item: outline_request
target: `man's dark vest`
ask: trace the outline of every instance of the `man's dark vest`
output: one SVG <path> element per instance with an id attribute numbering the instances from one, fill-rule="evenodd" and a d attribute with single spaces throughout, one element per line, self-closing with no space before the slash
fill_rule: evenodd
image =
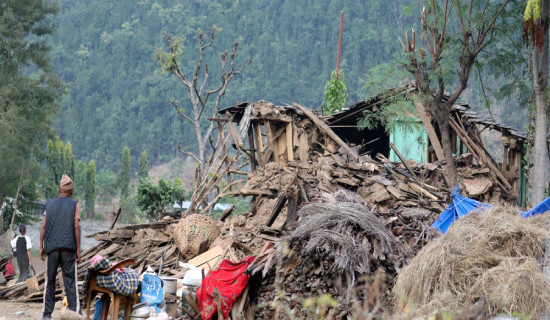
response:
<path id="1" fill-rule="evenodd" d="M 44 240 L 44 250 L 45 254 L 49 254 L 54 251 L 61 249 L 65 250 L 76 251 L 77 247 L 74 226 L 75 221 L 74 217 L 77 203 L 77 201 L 69 197 L 60 197 L 46 202 L 46 220 Z"/>

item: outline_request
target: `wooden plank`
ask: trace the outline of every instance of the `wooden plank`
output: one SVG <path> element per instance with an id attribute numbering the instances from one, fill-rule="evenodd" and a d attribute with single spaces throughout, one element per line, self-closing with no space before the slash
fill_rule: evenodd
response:
<path id="1" fill-rule="evenodd" d="M 293 103 L 293 105 L 306 115 L 311 120 L 316 124 L 318 128 L 330 137 L 336 143 L 346 151 L 354 160 L 359 161 L 359 158 L 355 151 L 350 148 L 345 142 L 341 140 L 339 136 L 335 134 L 333 130 L 323 121 L 318 118 L 311 110 L 296 103 Z"/>
<path id="2" fill-rule="evenodd" d="M 280 212 L 288 199 L 288 194 L 285 193 L 287 192 L 281 192 L 277 198 L 275 206 L 274 206 L 270 217 L 266 225 L 267 226 L 271 227 Z"/>
<path id="3" fill-rule="evenodd" d="M 292 123 L 288 123 L 286 126 L 286 139 L 287 155 L 288 161 L 294 161 L 293 144 L 293 132 L 292 127 L 293 129 Z"/>
<path id="4" fill-rule="evenodd" d="M 232 206 L 224 211 L 220 217 L 219 220 L 223 222 L 233 211 L 233 210 L 235 207 L 235 205 L 232 205 Z"/>
<path id="5" fill-rule="evenodd" d="M 202 268 L 208 270 L 210 270 L 211 265 L 208 265 L 208 261 L 209 262 L 218 258 L 224 253 L 223 249 L 219 246 L 217 246 L 207 251 L 188 261 L 193 266 Z"/>
<path id="6" fill-rule="evenodd" d="M 288 199 L 287 212 L 287 217 L 282 227 L 283 230 L 287 230 L 288 224 L 292 223 L 297 217 L 298 198 L 297 195 Z"/>
<path id="7" fill-rule="evenodd" d="M 280 157 L 280 153 L 277 146 L 275 142 L 275 137 L 273 133 L 273 127 L 270 121 L 265 121 L 264 126 L 265 127 L 268 140 L 268 143 L 269 147 L 273 152 L 276 164 L 277 163 L 281 165 L 279 155 Z M 265 159 L 267 163 L 268 161 L 269 163 L 269 159 Z"/>
<path id="8" fill-rule="evenodd" d="M 253 126 L 249 126 L 248 131 L 248 140 L 251 157 L 251 171 L 255 171 L 258 165 L 258 163 L 256 159 L 256 152 L 254 140 L 254 131 L 252 127 Z"/>
<path id="9" fill-rule="evenodd" d="M 490 156 L 481 150 L 475 143 L 467 134 L 467 133 L 463 131 L 453 119 L 450 119 L 450 124 L 453 129 L 458 134 L 463 138 L 467 140 L 471 147 L 475 149 L 480 157 L 484 158 L 485 161 L 488 166 L 501 181 L 508 189 L 507 191 L 513 188 L 502 173 L 496 166 L 494 162 Z"/>
<path id="10" fill-rule="evenodd" d="M 417 178 L 415 174 L 409 166 L 403 157 L 393 143 L 390 142 L 390 145 L 398 157 L 405 167 L 411 174 L 416 181 L 417 179 Z"/>
<path id="11" fill-rule="evenodd" d="M 422 121 L 429 137 L 432 145 L 436 154 L 437 160 L 444 160 L 445 158 L 444 153 L 436 133 L 431 123 L 431 119 L 426 112 L 424 106 L 419 100 L 420 98 L 414 95 L 413 98 L 416 108 L 420 115 Z"/>
<path id="12" fill-rule="evenodd" d="M 398 199 L 404 199 L 404 195 L 396 188 L 390 185 L 391 186 L 386 186 L 386 190 Z"/>
<path id="13" fill-rule="evenodd" d="M 259 167 L 260 166 L 264 166 L 265 163 L 263 159 L 263 152 L 264 150 L 262 138 L 261 127 L 259 123 L 256 123 L 256 128 L 255 126 L 256 131 L 255 133 L 256 143 L 258 154 Z"/>
<path id="14" fill-rule="evenodd" d="M 114 219 L 113 220 L 111 225 L 110 226 L 109 230 L 112 230 L 116 223 L 119 217 L 121 212 L 121 208 L 119 208 L 116 214 Z"/>
<path id="15" fill-rule="evenodd" d="M 238 150 L 242 150 L 243 146 L 243 143 L 240 136 L 237 132 L 236 128 L 233 122 L 231 121 L 227 121 L 228 126 L 229 124 L 230 133 L 235 144 Z"/>
<path id="16" fill-rule="evenodd" d="M 426 190 L 422 188 L 414 183 L 408 183 L 408 186 L 418 194 L 429 198 L 435 201 L 440 199 Z"/>

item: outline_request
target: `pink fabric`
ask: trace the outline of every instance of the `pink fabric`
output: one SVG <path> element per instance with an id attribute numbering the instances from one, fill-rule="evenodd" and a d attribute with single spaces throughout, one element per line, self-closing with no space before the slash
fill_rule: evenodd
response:
<path id="1" fill-rule="evenodd" d="M 96 255 L 92 257 L 91 262 L 92 265 L 96 264 L 97 262 L 103 258 L 101 255 Z"/>
<path id="2" fill-rule="evenodd" d="M 93 265 L 95 264 L 103 258 L 101 255 L 96 255 L 92 257 L 91 261 L 91 265 Z M 120 273 L 122 273 L 124 272 L 124 268 L 119 268 L 114 271 L 116 271 Z M 112 267 L 113 264 L 114 263 L 110 263 Z"/>

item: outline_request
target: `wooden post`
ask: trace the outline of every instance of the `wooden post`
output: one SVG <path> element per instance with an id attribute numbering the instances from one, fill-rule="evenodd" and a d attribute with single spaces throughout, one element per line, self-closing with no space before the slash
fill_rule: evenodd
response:
<path id="1" fill-rule="evenodd" d="M 344 12 L 342 9 L 341 13 L 341 17 L 339 35 L 339 40 L 338 44 L 337 59 L 336 70 L 337 72 L 339 71 L 339 67 L 341 52 L 341 48 L 342 34 L 343 26 Z"/>
<path id="2" fill-rule="evenodd" d="M 326 134 L 336 143 L 346 151 L 355 161 L 359 161 L 359 157 L 356 151 L 350 148 L 345 142 L 341 140 L 339 136 L 335 134 L 333 130 L 323 121 L 321 120 L 309 109 L 294 102 L 293 105 L 306 115 L 320 130 Z"/>
<path id="3" fill-rule="evenodd" d="M 256 123 L 256 131 L 255 138 L 257 143 L 256 145 L 258 153 L 258 158 L 259 166 L 261 166 L 265 165 L 265 163 L 263 157 L 264 156 L 263 153 L 264 149 L 263 147 L 262 136 L 261 127 L 259 123 Z"/>
<path id="4" fill-rule="evenodd" d="M 254 144 L 254 131 L 251 126 L 249 126 L 248 133 L 248 140 L 250 152 L 252 156 L 251 159 L 251 171 L 255 171 L 258 164 L 257 161 L 256 156 L 256 152 Z"/>
<path id="5" fill-rule="evenodd" d="M 421 118 L 435 152 L 436 156 L 438 160 L 445 160 L 444 153 L 436 133 L 431 123 L 431 118 L 427 114 L 425 110 L 424 106 L 417 98 L 413 97 L 414 102 L 417 110 L 420 114 Z"/>
<path id="6" fill-rule="evenodd" d="M 113 220 L 109 229 L 110 230 L 112 230 L 114 227 L 118 219 L 121 212 L 121 208 L 119 208 L 114 218 L 113 219 Z"/>
<path id="7" fill-rule="evenodd" d="M 287 157 L 288 161 L 294 161 L 293 146 L 293 134 L 292 129 L 293 127 L 291 122 L 288 122 L 286 126 L 286 139 Z"/>

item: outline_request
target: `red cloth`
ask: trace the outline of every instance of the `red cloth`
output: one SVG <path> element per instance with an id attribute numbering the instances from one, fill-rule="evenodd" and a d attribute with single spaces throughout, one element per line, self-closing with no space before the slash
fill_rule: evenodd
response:
<path id="1" fill-rule="evenodd" d="M 15 275 L 15 271 L 12 263 L 10 262 L 12 261 L 8 261 L 5 267 L 5 271 L 4 275 L 6 276 Z"/>
<path id="2" fill-rule="evenodd" d="M 243 273 L 255 258 L 251 256 L 246 256 L 238 262 L 234 263 L 228 260 L 223 260 L 218 269 L 210 272 L 208 276 L 204 278 L 201 285 L 196 291 L 197 297 L 201 311 L 202 320 L 208 320 L 212 319 L 217 309 L 213 293 L 214 288 L 217 288 L 220 293 L 222 300 L 222 311 L 225 319 L 227 319 L 233 304 L 247 285 L 250 276 Z"/>

